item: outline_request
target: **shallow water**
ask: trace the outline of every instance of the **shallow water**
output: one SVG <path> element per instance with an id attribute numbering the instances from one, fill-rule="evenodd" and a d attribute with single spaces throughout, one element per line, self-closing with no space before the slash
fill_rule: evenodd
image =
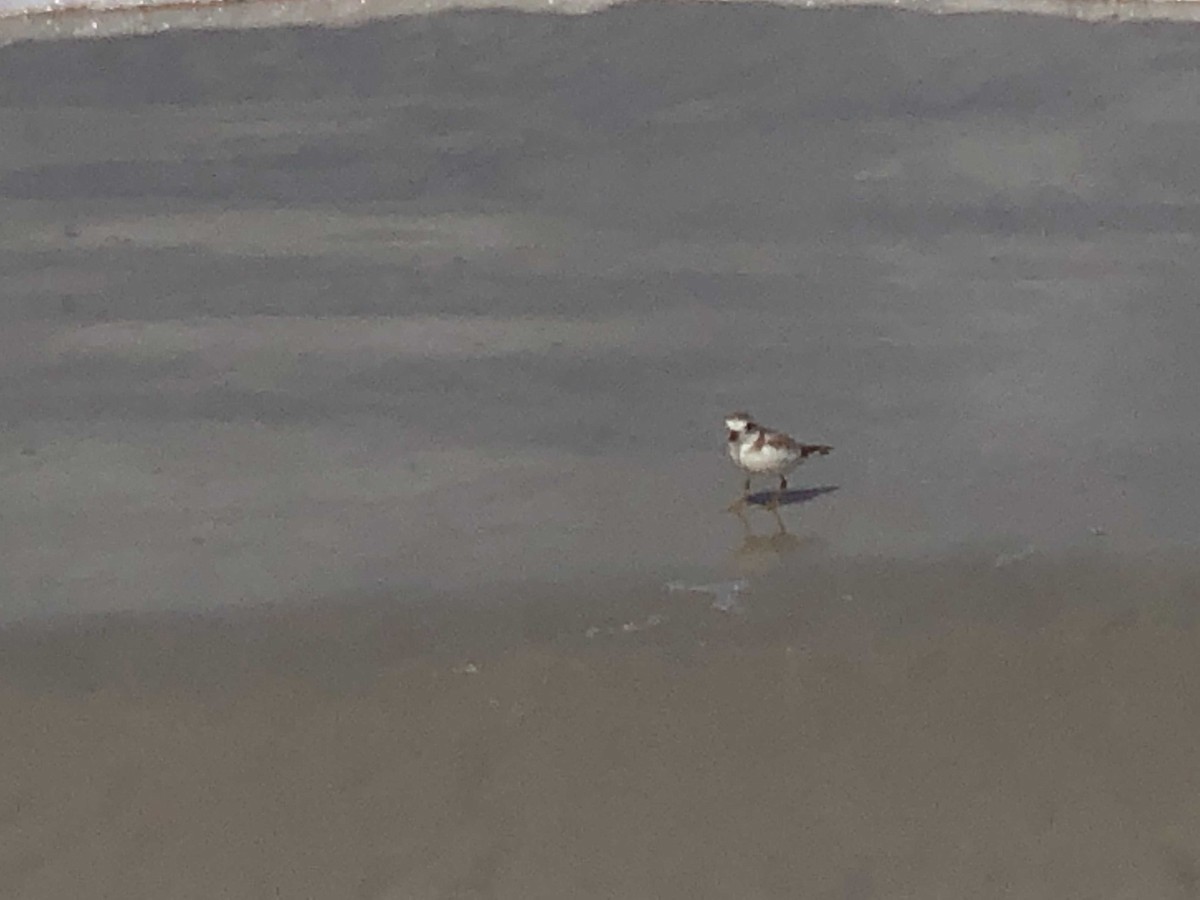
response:
<path id="1" fill-rule="evenodd" d="M 1196 355 L 1198 61 L 1192 31 L 1168 24 L 1121 28 L 1001 16 L 934 18 L 881 11 L 639 5 L 581 18 L 457 12 L 334 32 L 315 28 L 14 46 L 0 50 L 0 552 L 0 886 L 15 895 L 420 897 L 1189 896 L 1200 873 L 1189 748 L 1195 741 Z M 736 408 L 836 450 L 791 479 L 811 502 L 730 515 L 741 480 L 724 458 L 722 416 Z"/>
<path id="2" fill-rule="evenodd" d="M 1011 551 L 1103 541 L 1117 549 L 1193 541 L 1200 494 L 1195 448 L 1197 176 L 1185 152 L 1198 134 L 1190 31 L 1167 25 L 1122 29 L 1003 17 L 942 19 L 867 11 L 638 7 L 579 19 L 465 12 L 336 32 L 310 29 L 10 47 L 0 59 L 2 153 L 3 369 L 4 618 L 131 608 L 192 609 L 368 589 L 455 588 L 607 572 L 724 579 L 739 525 L 721 514 L 739 482 L 722 455 L 720 417 L 734 407 L 838 450 L 797 473 L 800 486 L 841 486 L 792 520 L 839 553 L 930 553 L 981 540 Z"/>

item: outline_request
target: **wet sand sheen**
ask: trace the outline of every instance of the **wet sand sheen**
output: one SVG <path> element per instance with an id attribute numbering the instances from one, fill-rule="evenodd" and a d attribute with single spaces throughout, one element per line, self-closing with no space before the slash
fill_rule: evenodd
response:
<path id="1" fill-rule="evenodd" d="M 1200 490 L 1194 426 L 1197 415 L 1196 168 L 1185 164 L 1198 127 L 1190 30 L 1162 25 L 1127 30 L 1006 16 L 934 18 L 866 10 L 804 12 L 763 6 L 639 4 L 583 18 L 468 12 L 405 19 L 356 29 L 197 33 L 114 41 L 113 65 L 96 69 L 103 42 L 15 46 L 0 52 L 0 193 L 8 214 L 0 224 L 0 548 L 0 622 L 77 612 L 199 610 L 384 590 L 469 589 L 498 582 L 607 573 L 727 580 L 731 525 L 719 517 L 738 484 L 724 456 L 721 417 L 738 408 L 835 454 L 801 470 L 796 487 L 842 486 L 795 520 L 839 553 L 929 554 L 974 541 L 1043 549 L 1088 543 L 1097 528 L 1121 551 L 1195 539 Z"/>
<path id="2" fill-rule="evenodd" d="M 224 621 L 109 617 L 78 628 L 11 627 L 0 642 L 5 687 L 0 690 L 0 891 L 25 898 L 80 896 L 545 897 L 1060 896 L 1186 896 L 1198 869 L 1195 744 L 1200 729 L 1194 565 L 1092 558 L 826 564 L 758 583 L 742 616 L 719 613 L 703 597 L 634 586 L 561 585 L 528 595 L 397 608 L 381 599 Z"/>

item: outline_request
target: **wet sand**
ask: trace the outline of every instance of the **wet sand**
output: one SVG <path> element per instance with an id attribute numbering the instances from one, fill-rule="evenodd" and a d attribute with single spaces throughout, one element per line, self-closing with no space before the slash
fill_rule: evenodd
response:
<path id="1" fill-rule="evenodd" d="M 748 594 L 742 614 L 715 612 L 703 596 L 614 585 L 497 597 L 470 610 L 437 604 L 403 613 L 378 602 L 220 623 L 139 617 L 3 636 L 0 755 L 0 869 L 6 894 L 23 897 L 100 896 L 515 897 L 1188 897 L 1197 887 L 1197 653 L 1194 600 L 1200 572 L 1161 560 L 1116 568 L 1095 557 L 1068 561 L 1031 558 L 1000 566 L 986 560 L 810 566 Z"/>
<path id="2" fill-rule="evenodd" d="M 333 32 L 318 28 L 15 46 L 0 50 L 0 625 L 0 894 L 22 897 L 1190 897 L 1200 891 L 1200 813 L 1195 782 L 1197 420 L 1200 181 L 1189 154 L 1200 138 L 1194 33 L 1179 26 L 1106 27 L 1002 16 L 935 18 L 875 11 L 672 5 L 630 7 L 582 18 L 456 12 Z M 797 489 L 837 488 L 772 515 L 724 513 L 740 482 L 723 456 L 721 416 L 746 406 L 767 422 L 838 449 L 792 479 Z"/>

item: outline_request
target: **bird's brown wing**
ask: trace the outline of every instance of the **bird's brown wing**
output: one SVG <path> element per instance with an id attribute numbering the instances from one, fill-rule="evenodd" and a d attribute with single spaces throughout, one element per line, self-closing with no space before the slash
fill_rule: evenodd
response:
<path id="1" fill-rule="evenodd" d="M 826 455 L 831 452 L 833 448 L 827 445 L 809 444 L 798 442 L 786 434 L 774 433 L 764 440 L 767 445 L 797 452 L 804 458 L 813 455 Z"/>

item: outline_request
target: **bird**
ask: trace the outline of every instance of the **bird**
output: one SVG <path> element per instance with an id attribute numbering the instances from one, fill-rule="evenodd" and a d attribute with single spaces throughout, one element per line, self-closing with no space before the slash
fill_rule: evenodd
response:
<path id="1" fill-rule="evenodd" d="M 744 496 L 748 498 L 751 488 L 751 477 L 759 474 L 780 477 L 779 495 L 788 489 L 787 476 L 807 458 L 814 455 L 826 456 L 834 449 L 829 445 L 801 443 L 784 432 L 764 427 L 756 423 L 748 413 L 736 412 L 725 417 L 725 424 L 728 430 L 728 453 L 735 465 L 748 473 L 744 483 Z"/>

